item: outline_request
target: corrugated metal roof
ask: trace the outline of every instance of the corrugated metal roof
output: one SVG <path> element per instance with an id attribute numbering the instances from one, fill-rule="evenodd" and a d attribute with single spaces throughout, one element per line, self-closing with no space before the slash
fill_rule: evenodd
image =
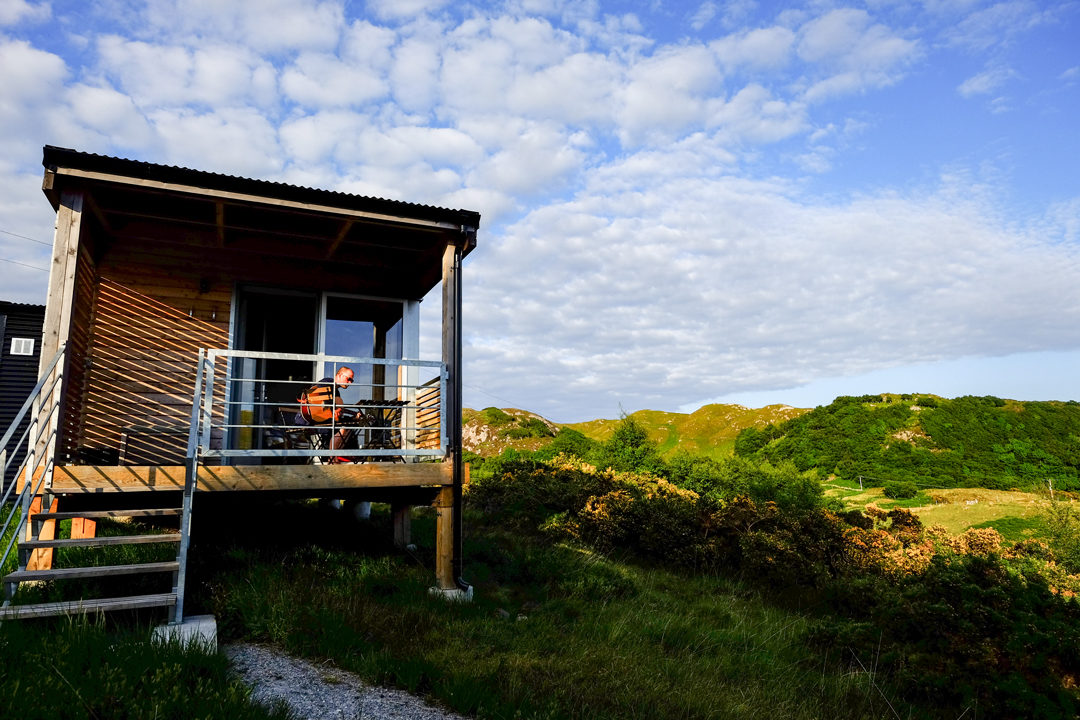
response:
<path id="1" fill-rule="evenodd" d="M 7 308 L 18 308 L 25 311 L 32 310 L 38 310 L 43 313 L 46 309 L 44 305 L 28 303 L 21 303 L 17 302 L 0 300 L 0 312 L 3 312 Z"/>
<path id="2" fill-rule="evenodd" d="M 90 153 L 47 145 L 43 149 L 43 165 L 46 169 L 55 170 L 62 167 L 150 180 L 274 198 L 435 221 L 452 223 L 474 228 L 478 227 L 481 214 L 469 210 L 441 208 L 434 206 L 350 194 L 344 192 L 297 186 L 278 182 L 248 178 L 175 166 L 152 163 Z"/>

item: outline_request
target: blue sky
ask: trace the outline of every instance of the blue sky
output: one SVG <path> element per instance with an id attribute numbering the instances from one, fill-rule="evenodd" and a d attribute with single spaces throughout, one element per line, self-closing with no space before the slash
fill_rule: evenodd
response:
<path id="1" fill-rule="evenodd" d="M 647 3 L 549 0 L 455 3 L 444 0 L 103 0 L 96 3 L 0 1 L 0 299 L 43 302 L 53 217 L 40 189 L 42 144 L 481 212 L 479 247 L 465 266 L 466 405 L 522 406 L 564 423 L 644 408 L 687 411 L 709 401 L 822 405 L 836 395 L 893 392 L 994 395 L 1024 399 L 1080 399 L 1080 132 L 1080 6 L 1073 2 L 953 0 L 788 3 L 732 2 Z M 438 297 L 423 303 L 424 348 L 435 354 Z"/>

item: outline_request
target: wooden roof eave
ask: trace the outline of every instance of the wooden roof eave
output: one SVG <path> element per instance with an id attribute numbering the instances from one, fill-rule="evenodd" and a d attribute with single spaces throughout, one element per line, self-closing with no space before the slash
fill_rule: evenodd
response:
<path id="1" fill-rule="evenodd" d="M 337 206 L 291 200 L 198 186 L 186 185 L 155 180 L 70 168 L 56 167 L 46 169 L 43 185 L 43 190 L 55 210 L 59 208 L 61 186 L 68 184 L 69 179 L 75 184 L 111 183 L 170 193 L 177 193 L 204 197 L 210 200 L 224 200 L 247 204 L 266 205 L 303 212 L 338 216 L 356 221 L 376 222 L 422 229 L 457 233 L 475 232 L 476 228 L 449 222 L 367 211 Z"/>

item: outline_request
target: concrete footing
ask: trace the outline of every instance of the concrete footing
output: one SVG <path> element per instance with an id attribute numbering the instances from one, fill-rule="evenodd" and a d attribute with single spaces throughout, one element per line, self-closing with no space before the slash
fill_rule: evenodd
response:
<path id="1" fill-rule="evenodd" d="M 185 646 L 193 644 L 208 648 L 212 652 L 217 652 L 217 636 L 216 621 L 214 615 L 186 616 L 182 623 L 159 626 L 153 629 L 153 639 L 161 642 L 177 641 Z"/>
<path id="2" fill-rule="evenodd" d="M 467 603 L 472 601 L 473 597 L 473 587 L 469 585 L 466 589 L 456 588 L 443 589 L 436 587 L 429 588 L 429 594 L 441 597 L 449 602 L 460 602 Z"/>

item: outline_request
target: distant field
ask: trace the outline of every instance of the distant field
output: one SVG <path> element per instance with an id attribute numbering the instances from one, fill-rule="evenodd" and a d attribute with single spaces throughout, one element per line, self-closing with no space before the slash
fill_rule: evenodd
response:
<path id="1" fill-rule="evenodd" d="M 911 500 L 898 501 L 886 498 L 881 487 L 867 487 L 860 491 L 858 484 L 844 481 L 825 481 L 826 495 L 839 498 L 850 508 L 862 508 L 871 502 L 886 510 L 896 507 L 906 507 L 919 516 L 925 526 L 941 525 L 951 533 L 958 534 L 972 527 L 994 527 L 1009 541 L 1041 537 L 1045 530 L 1042 516 L 1049 503 L 1049 498 L 1045 494 L 972 488 L 936 489 L 926 490 Z M 1070 502 L 1077 503 L 1073 497 Z"/>

